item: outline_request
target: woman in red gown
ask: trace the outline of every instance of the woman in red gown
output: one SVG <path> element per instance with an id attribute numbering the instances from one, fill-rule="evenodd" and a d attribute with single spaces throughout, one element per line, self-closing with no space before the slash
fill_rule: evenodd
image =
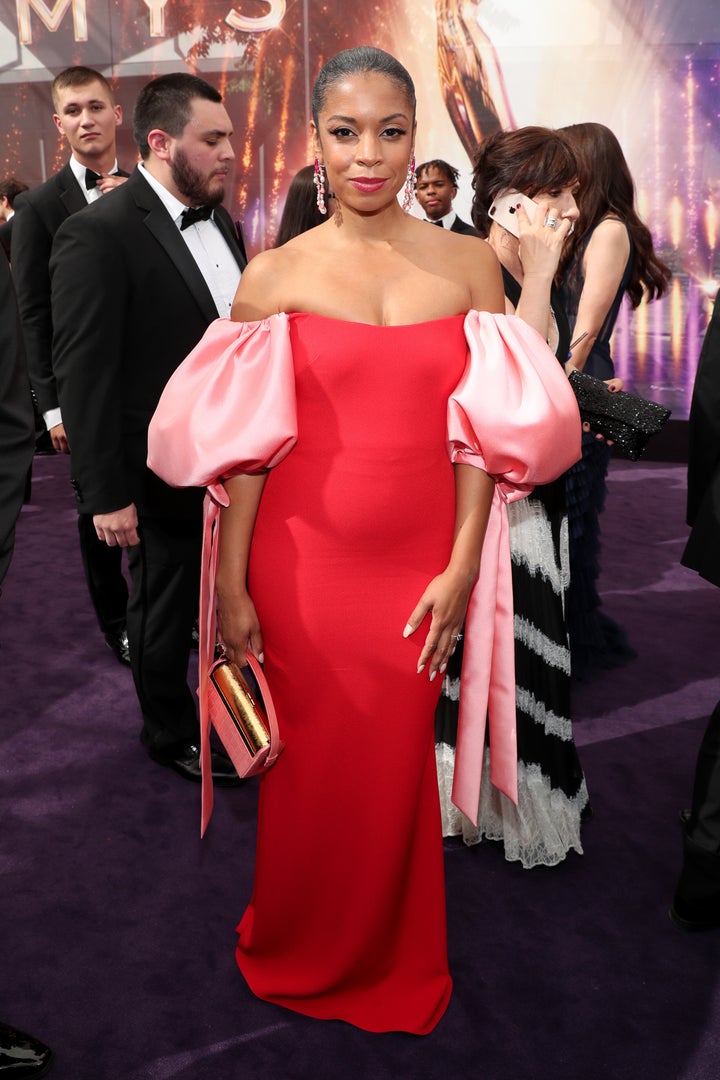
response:
<path id="1" fill-rule="evenodd" d="M 474 238 L 437 230 L 403 212 L 397 198 L 414 169 L 415 97 L 409 73 L 387 53 L 364 47 L 343 52 L 323 67 L 313 93 L 314 150 L 338 203 L 334 218 L 252 261 L 242 277 L 230 321 L 219 320 L 169 385 L 151 429 L 150 464 L 173 484 L 224 482 L 217 588 L 219 637 L 238 664 L 249 647 L 264 663 L 286 750 L 261 782 L 254 891 L 238 928 L 237 961 L 251 989 L 260 997 L 317 1018 L 341 1018 L 368 1030 L 426 1033 L 440 1020 L 451 994 L 447 955 L 442 845 L 432 719 L 445 667 L 467 615 L 479 621 L 477 662 L 464 662 L 473 693 L 488 700 L 493 744 L 493 715 L 506 718 L 505 749 L 492 756 L 512 795 L 514 704 L 502 701 L 508 661 L 512 665 L 512 611 L 507 635 L 509 553 L 503 502 L 562 472 L 579 452 L 579 422 L 574 399 L 552 354 L 535 332 L 505 315 L 501 275 L 493 252 Z M 469 783 L 459 795 L 477 806 L 475 783 L 484 740 L 484 728 L 465 733 Z"/>

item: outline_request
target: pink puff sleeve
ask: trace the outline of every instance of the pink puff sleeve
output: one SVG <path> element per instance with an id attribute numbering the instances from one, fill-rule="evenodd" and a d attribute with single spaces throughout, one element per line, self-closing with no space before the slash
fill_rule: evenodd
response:
<path id="1" fill-rule="evenodd" d="M 517 803 L 517 761 L 513 610 L 509 533 L 506 503 L 530 494 L 534 486 L 555 480 L 581 457 L 581 423 L 576 401 L 561 364 L 538 334 L 516 317 L 471 311 L 464 322 L 470 357 L 464 373 L 448 404 L 448 440 L 452 462 L 474 465 L 485 470 L 497 481 L 483 547 L 479 577 L 471 596 L 466 616 L 453 801 L 472 822 L 477 823 L 486 727 L 489 733 L 491 779 L 494 785 Z"/>
<path id="2" fill-rule="evenodd" d="M 209 825 L 213 802 L 210 752 L 210 725 L 207 696 L 208 671 L 214 657 L 216 601 L 215 589 L 221 509 L 230 503 L 222 481 L 242 473 L 256 473 L 280 464 L 298 441 L 294 373 L 287 315 L 279 314 L 259 322 L 239 323 L 221 318 L 212 323 L 198 345 L 174 373 L 165 388 L 149 427 L 148 466 L 172 487 L 205 486 L 200 594 L 199 688 L 202 783 L 201 835 Z"/>
<path id="3" fill-rule="evenodd" d="M 202 487 L 240 473 L 250 473 L 273 467 L 286 456 L 296 442 L 297 434 L 294 377 L 287 316 L 281 313 L 259 322 L 240 323 L 221 318 L 212 323 L 197 346 L 172 375 L 163 392 L 149 427 L 148 466 L 164 480 L 174 487 Z"/>

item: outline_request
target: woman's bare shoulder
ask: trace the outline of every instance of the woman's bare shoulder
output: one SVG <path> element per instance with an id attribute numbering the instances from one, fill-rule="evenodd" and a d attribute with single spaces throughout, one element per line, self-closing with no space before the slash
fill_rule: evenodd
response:
<path id="1" fill-rule="evenodd" d="M 292 253 L 283 248 L 269 249 L 254 256 L 243 271 L 232 307 L 232 318 L 238 321 L 253 321 L 265 318 L 282 311 L 283 281 L 287 279 L 294 261 Z"/>
<path id="2" fill-rule="evenodd" d="M 616 217 L 605 217 L 594 228 L 588 241 L 586 252 L 586 260 L 602 259 L 603 261 L 617 259 L 621 260 L 624 266 L 630 251 L 630 242 L 627 228 L 624 222 Z"/>
<path id="3" fill-rule="evenodd" d="M 498 258 L 489 244 L 471 235 L 459 235 L 458 239 L 464 241 L 462 256 L 470 284 L 473 308 L 498 313 L 505 313 L 506 309 L 503 280 Z"/>

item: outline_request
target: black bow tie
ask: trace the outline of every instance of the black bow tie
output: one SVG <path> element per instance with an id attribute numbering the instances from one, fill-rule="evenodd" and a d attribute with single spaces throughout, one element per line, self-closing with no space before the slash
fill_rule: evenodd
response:
<path id="1" fill-rule="evenodd" d="M 102 174 L 98 174 L 92 170 L 88 168 L 85 173 L 85 187 L 89 190 L 96 187 L 99 181 L 103 178 Z"/>
<path id="2" fill-rule="evenodd" d="M 201 206 L 199 207 L 191 207 L 183 211 L 181 217 L 181 223 L 180 227 L 181 231 L 202 220 L 207 220 L 211 218 L 213 212 L 213 208 L 209 206 Z"/>
<path id="3" fill-rule="evenodd" d="M 444 228 L 444 226 L 442 220 L 434 220 L 436 221 L 432 221 L 432 224 L 439 227 Z"/>

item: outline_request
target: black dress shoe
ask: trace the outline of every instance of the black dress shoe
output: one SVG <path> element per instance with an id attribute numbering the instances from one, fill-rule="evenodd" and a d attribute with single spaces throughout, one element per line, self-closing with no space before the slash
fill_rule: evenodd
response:
<path id="1" fill-rule="evenodd" d="M 720 911 L 708 912 L 694 911 L 682 903 L 678 896 L 676 896 L 669 910 L 669 917 L 677 928 L 687 932 L 704 931 L 715 929 L 720 929 Z"/>
<path id="2" fill-rule="evenodd" d="M 200 748 L 195 744 L 189 744 L 173 756 L 170 756 L 150 750 L 150 757 L 156 762 L 172 769 L 185 778 L 199 783 L 202 778 L 200 762 Z M 211 750 L 211 774 L 214 783 L 219 786 L 236 786 L 242 783 L 243 779 L 239 777 L 231 761 L 223 751 Z"/>
<path id="3" fill-rule="evenodd" d="M 128 636 L 126 627 L 124 626 L 119 629 L 107 632 L 104 636 L 106 643 L 121 664 L 130 666 L 130 653 Z"/>
<path id="4" fill-rule="evenodd" d="M 7 1076 L 8 1080 L 35 1080 L 46 1075 L 53 1061 L 53 1053 L 51 1049 L 36 1039 L 0 1022 L 0 1076 L 3 1080 Z"/>

